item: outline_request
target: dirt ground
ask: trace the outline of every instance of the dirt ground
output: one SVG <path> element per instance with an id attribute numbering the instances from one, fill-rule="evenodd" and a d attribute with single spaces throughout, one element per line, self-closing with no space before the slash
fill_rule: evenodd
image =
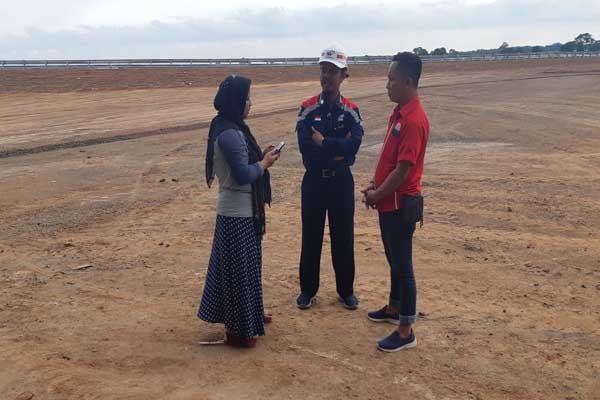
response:
<path id="1" fill-rule="evenodd" d="M 388 272 L 378 231 L 377 216 L 357 202 L 355 240 L 357 264 L 356 292 L 361 301 L 359 311 L 346 311 L 337 303 L 328 240 L 322 258 L 322 284 L 316 307 L 304 312 L 296 308 L 300 238 L 300 186 L 303 170 L 294 135 L 296 107 L 303 98 L 319 92 L 315 68 L 246 68 L 240 72 L 253 78 L 254 115 L 248 122 L 263 145 L 284 140 L 289 144 L 273 171 L 274 205 L 268 212 L 268 233 L 263 244 L 265 307 L 275 318 L 256 349 L 244 351 L 220 346 L 200 346 L 197 342 L 221 337 L 221 329 L 196 319 L 214 229 L 216 188 L 207 189 L 203 180 L 204 150 L 215 82 L 230 71 L 200 69 L 25 71 L 0 71 L 0 399 L 166 399 L 171 400 L 228 399 L 600 399 L 600 59 L 427 65 L 420 92 L 432 126 L 424 179 L 426 225 L 416 233 L 414 253 L 418 290 L 418 348 L 395 354 L 378 353 L 374 343 L 394 327 L 368 322 L 365 311 L 383 306 L 388 296 Z M 354 170 L 357 193 L 372 175 L 392 106 L 385 95 L 385 66 L 356 67 L 343 92 L 360 105 L 367 131 Z M 180 84 L 184 74 L 193 74 L 192 86 Z"/>

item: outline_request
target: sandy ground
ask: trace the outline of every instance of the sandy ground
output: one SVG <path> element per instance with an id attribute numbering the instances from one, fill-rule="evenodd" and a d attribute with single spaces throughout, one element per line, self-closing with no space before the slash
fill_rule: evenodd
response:
<path id="1" fill-rule="evenodd" d="M 418 348 L 392 355 L 378 352 L 374 343 L 394 328 L 368 322 L 365 311 L 383 306 L 388 294 L 388 271 L 380 241 L 376 214 L 357 203 L 356 222 L 357 294 L 362 302 L 359 311 L 346 311 L 336 301 L 328 242 L 324 247 L 319 303 L 307 312 L 295 308 L 300 237 L 299 187 L 303 171 L 293 132 L 297 103 L 320 90 L 312 67 L 292 71 L 287 83 L 278 69 L 243 69 L 246 75 L 258 77 L 253 91 L 254 117 L 248 121 L 262 144 L 286 140 L 289 146 L 273 171 L 275 202 L 269 212 L 268 234 L 264 242 L 264 286 L 266 307 L 275 319 L 256 349 L 247 351 L 198 345 L 199 341 L 221 337 L 221 328 L 200 322 L 196 316 L 212 240 L 216 191 L 203 184 L 203 155 L 216 75 L 178 89 L 174 70 L 152 70 L 154 85 L 142 86 L 148 78 L 123 71 L 98 71 L 109 84 L 92 91 L 68 81 L 80 71 L 63 72 L 63 87 L 38 71 L 0 72 L 0 400 L 9 399 L 403 399 L 600 399 L 600 59 L 539 63 L 444 64 L 427 69 L 420 93 L 433 125 L 424 181 L 427 206 L 426 225 L 415 234 L 415 264 L 419 294 Z M 391 106 L 385 95 L 383 67 L 355 73 L 343 90 L 361 106 L 367 133 L 354 170 L 357 192 L 371 177 Z M 130 76 L 132 89 L 123 88 L 124 76 Z M 104 144 L 91 145 L 90 138 L 107 140 Z M 44 152 L 58 143 L 65 148 Z"/>

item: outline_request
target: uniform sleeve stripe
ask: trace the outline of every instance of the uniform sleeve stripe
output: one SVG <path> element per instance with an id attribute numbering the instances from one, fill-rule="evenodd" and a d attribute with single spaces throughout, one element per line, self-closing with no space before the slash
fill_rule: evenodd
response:
<path id="1" fill-rule="evenodd" d="M 307 107 L 311 106 L 315 104 L 318 104 L 319 96 L 314 96 L 304 101 L 301 105 L 303 107 Z"/>
<path id="2" fill-rule="evenodd" d="M 342 96 L 342 101 L 344 105 L 349 107 L 353 109 L 358 109 L 358 106 L 353 102 L 346 98 Z"/>
<path id="3" fill-rule="evenodd" d="M 317 104 L 313 104 L 313 105 L 306 107 L 303 111 L 301 107 L 300 112 L 298 118 L 298 122 L 303 121 L 308 115 L 311 112 L 318 108 L 319 105 Z"/>
<path id="4" fill-rule="evenodd" d="M 359 123 L 362 121 L 360 116 L 358 112 L 352 108 L 348 106 L 344 106 L 344 111 L 349 113 L 355 120 L 358 124 Z"/>

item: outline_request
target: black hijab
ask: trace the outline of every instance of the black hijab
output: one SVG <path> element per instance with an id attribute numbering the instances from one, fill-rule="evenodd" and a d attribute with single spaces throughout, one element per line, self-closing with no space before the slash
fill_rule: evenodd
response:
<path id="1" fill-rule="evenodd" d="M 213 160 L 214 156 L 214 144 L 220 134 L 226 130 L 233 129 L 241 131 L 244 135 L 248 148 L 249 164 L 253 164 L 263 159 L 262 151 L 253 135 L 243 119 L 243 114 L 250 90 L 251 80 L 240 76 L 229 75 L 220 85 L 214 100 L 214 106 L 218 113 L 212 120 L 209 131 L 206 155 L 206 178 L 209 188 L 214 180 Z M 252 184 L 253 214 L 255 225 L 259 238 L 263 236 L 266 230 L 265 204 L 271 204 L 271 195 L 270 176 L 268 171 L 264 171 L 264 175 Z"/>

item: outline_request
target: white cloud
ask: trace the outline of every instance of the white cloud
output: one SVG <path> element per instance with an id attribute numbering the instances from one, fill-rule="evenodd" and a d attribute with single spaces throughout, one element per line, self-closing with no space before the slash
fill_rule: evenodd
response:
<path id="1" fill-rule="evenodd" d="M 600 4 L 590 4 L 580 0 L 573 0 L 567 4 L 561 1 L 513 0 L 444 0 L 414 3 L 406 1 L 375 5 L 349 0 L 354 4 L 323 7 L 302 8 L 295 6 L 271 8 L 257 7 L 224 11 L 215 6 L 206 15 L 198 14 L 198 2 L 171 0 L 174 6 L 169 9 L 164 1 L 146 1 L 143 7 L 141 0 L 132 0 L 128 2 L 84 0 L 70 12 L 71 18 L 63 17 L 66 28 L 49 27 L 26 28 L 18 34 L 0 34 L 0 58 L 174 58 L 311 56 L 317 54 L 322 46 L 330 41 L 341 41 L 352 55 L 373 54 L 387 54 L 420 46 L 429 48 L 442 46 L 464 50 L 497 46 L 505 40 L 514 45 L 545 44 L 572 39 L 576 34 L 586 31 L 599 35 L 597 22 L 600 18 Z M 57 1 L 55 13 L 65 12 L 66 1 Z M 136 3 L 140 13 L 134 18 L 128 14 Z M 272 1 L 265 0 L 260 3 L 267 7 Z M 188 10 L 187 15 L 181 14 L 183 8 Z"/>

